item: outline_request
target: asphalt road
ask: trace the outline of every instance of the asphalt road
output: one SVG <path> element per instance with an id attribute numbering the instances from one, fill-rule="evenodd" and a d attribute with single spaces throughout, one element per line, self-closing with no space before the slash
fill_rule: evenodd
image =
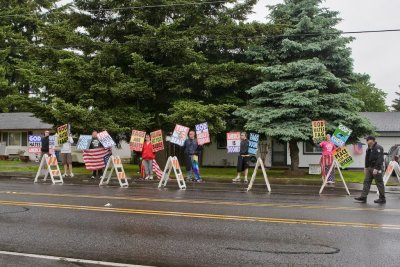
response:
<path id="1" fill-rule="evenodd" d="M 54 185 L 2 180 L 0 184 L 0 266 L 7 266 L 129 266 L 125 264 L 152 266 L 400 266 L 400 194 L 387 194 L 387 205 L 379 206 L 372 203 L 375 195 L 371 194 L 367 204 L 356 203 L 341 189 L 329 188 L 322 197 L 317 194 L 319 188 L 297 187 L 278 187 L 270 194 L 261 191 L 246 193 L 240 190 L 202 189 L 181 191 L 174 188 L 159 190 L 152 186 L 139 186 L 126 189 L 115 187 L 102 187 L 87 185 Z"/>

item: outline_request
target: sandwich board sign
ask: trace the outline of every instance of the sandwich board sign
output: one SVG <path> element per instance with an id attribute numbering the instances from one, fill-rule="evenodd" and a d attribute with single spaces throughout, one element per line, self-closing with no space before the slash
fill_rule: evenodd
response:
<path id="1" fill-rule="evenodd" d="M 176 180 L 180 189 L 186 189 L 186 185 L 180 166 L 179 161 L 176 156 L 172 157 L 173 156 L 170 156 L 167 161 L 162 177 L 159 183 L 158 188 L 161 188 L 166 186 L 168 181 L 170 178 L 171 171 L 173 170 L 176 178 Z"/>
<path id="2" fill-rule="evenodd" d="M 340 168 L 339 164 L 336 159 L 334 159 L 332 164 L 328 172 L 323 179 L 323 183 L 320 189 L 319 194 L 321 194 L 326 185 L 331 174 L 333 170 L 333 168 L 337 168 L 338 171 L 342 181 L 345 187 L 347 193 L 350 195 L 350 193 L 344 178 Z"/>
<path id="3" fill-rule="evenodd" d="M 45 168 L 45 172 L 43 181 L 46 181 L 49 174 L 53 184 L 63 184 L 63 179 L 59 167 L 56 156 L 54 155 L 50 155 L 44 154 L 41 161 L 36 175 L 34 181 L 34 183 L 36 183 L 41 175 L 43 169 Z"/>
<path id="4" fill-rule="evenodd" d="M 261 167 L 262 172 L 264 179 L 265 182 L 269 193 L 270 191 L 271 193 L 271 189 L 267 174 L 265 168 L 264 164 L 260 156 L 257 160 L 252 176 L 250 182 L 248 186 L 247 191 L 249 191 L 251 190 L 255 180 L 257 173 L 258 169 Z"/>
<path id="5" fill-rule="evenodd" d="M 121 158 L 118 156 L 111 156 L 108 161 L 103 174 L 99 185 L 108 185 L 112 176 L 115 170 L 115 173 L 121 187 L 124 188 L 128 188 L 129 185 L 126 176 L 126 174 L 123 167 Z M 107 181 L 104 181 L 106 178 L 107 177 Z"/>

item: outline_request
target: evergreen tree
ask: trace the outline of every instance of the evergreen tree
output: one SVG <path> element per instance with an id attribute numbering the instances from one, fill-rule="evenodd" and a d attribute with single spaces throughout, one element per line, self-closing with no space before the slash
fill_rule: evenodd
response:
<path id="1" fill-rule="evenodd" d="M 321 0 L 285 0 L 283 4 L 279 4 L 271 7 L 271 23 L 279 25 L 286 24 L 282 35 L 266 40 L 266 45 L 254 51 L 248 55 L 263 57 L 269 64 L 261 69 L 266 77 L 265 81 L 247 91 L 252 98 L 246 108 L 240 109 L 237 113 L 247 121 L 245 127 L 249 130 L 253 130 L 280 141 L 289 143 L 291 162 L 291 171 L 297 172 L 299 165 L 299 153 L 298 142 L 311 140 L 311 120 L 327 120 L 330 132 L 341 122 L 353 130 L 353 141 L 359 137 L 372 132 L 372 128 L 368 121 L 359 116 L 359 111 L 362 103 L 351 95 L 350 83 L 352 75 L 352 66 L 351 51 L 347 46 L 351 39 L 343 37 L 335 27 L 339 23 L 338 13 L 320 7 Z"/>
<path id="2" fill-rule="evenodd" d="M 393 99 L 393 103 L 392 107 L 394 111 L 400 112 L 400 93 L 398 92 L 396 92 L 396 94 L 398 98 L 394 100 Z"/>

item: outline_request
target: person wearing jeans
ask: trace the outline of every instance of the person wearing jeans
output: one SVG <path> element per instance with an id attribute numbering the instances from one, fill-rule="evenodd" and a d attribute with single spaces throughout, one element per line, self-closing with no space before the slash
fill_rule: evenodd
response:
<path id="1" fill-rule="evenodd" d="M 155 155 L 153 151 L 153 147 L 151 142 L 150 135 L 146 134 L 145 139 L 145 141 L 143 145 L 142 154 L 142 158 L 145 171 L 145 180 L 153 180 L 153 160 L 155 159 Z"/>
<path id="2" fill-rule="evenodd" d="M 201 146 L 198 146 L 197 140 L 195 138 L 195 132 L 190 130 L 189 134 L 189 138 L 185 140 L 183 148 L 184 150 L 184 155 L 187 174 L 187 178 L 186 180 L 190 182 L 193 178 L 194 177 L 193 168 L 193 157 L 194 155 L 198 155 L 201 148 Z M 200 180 L 196 180 L 197 182 L 201 182 L 201 178 Z"/>

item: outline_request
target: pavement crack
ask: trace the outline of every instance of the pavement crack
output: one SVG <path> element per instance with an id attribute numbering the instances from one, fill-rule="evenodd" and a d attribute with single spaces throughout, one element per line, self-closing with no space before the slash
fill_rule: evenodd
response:
<path id="1" fill-rule="evenodd" d="M 324 250 L 322 251 L 309 251 L 301 250 L 297 251 L 293 250 L 271 250 L 251 249 L 239 248 L 229 247 L 225 248 L 228 250 L 239 251 L 247 252 L 266 253 L 272 254 L 291 255 L 327 255 L 336 254 L 340 252 L 340 249 L 338 248 L 333 247 L 324 245 L 312 245 L 310 246 L 324 248 Z"/>

